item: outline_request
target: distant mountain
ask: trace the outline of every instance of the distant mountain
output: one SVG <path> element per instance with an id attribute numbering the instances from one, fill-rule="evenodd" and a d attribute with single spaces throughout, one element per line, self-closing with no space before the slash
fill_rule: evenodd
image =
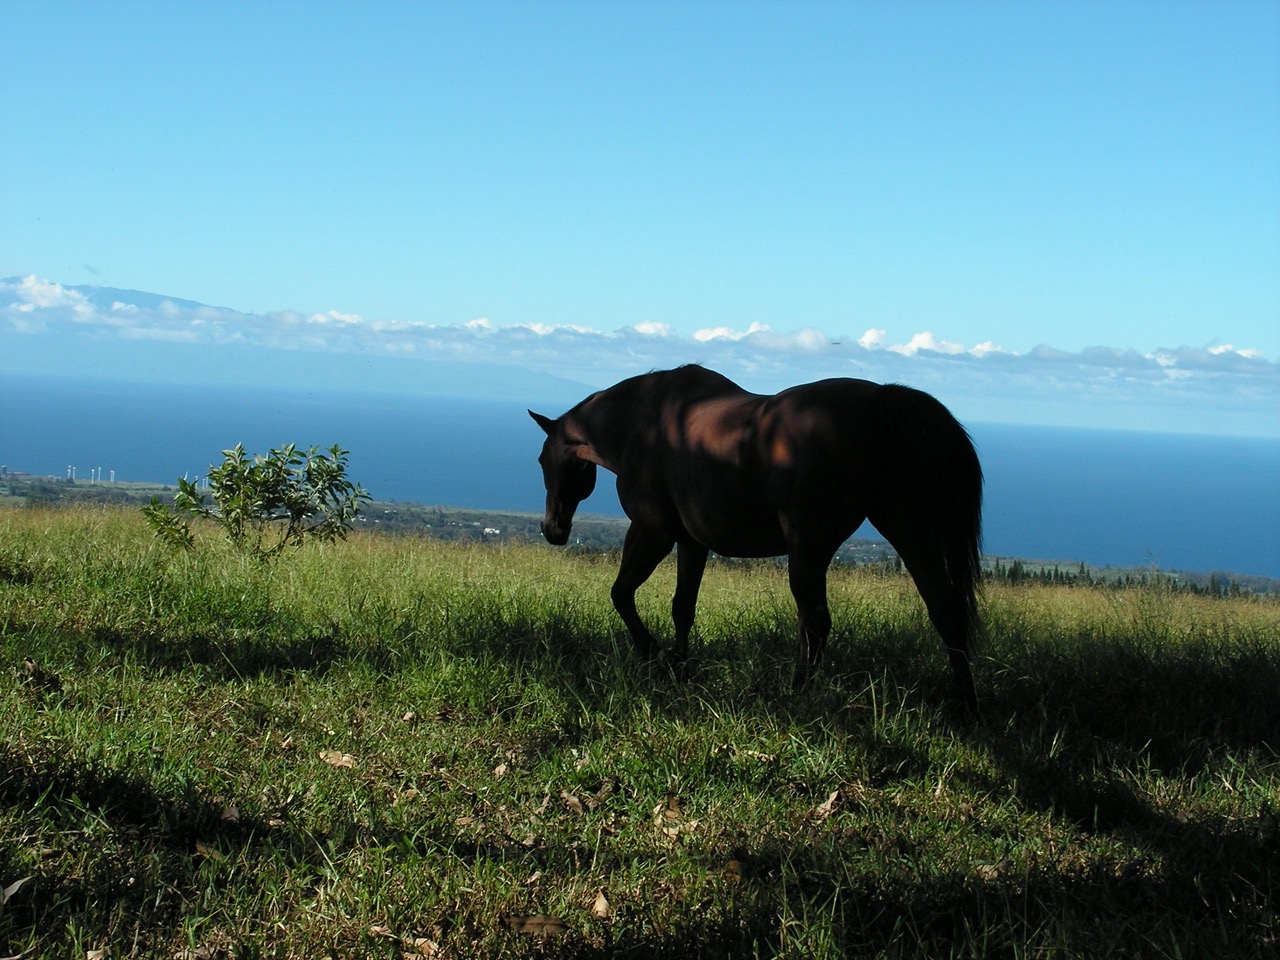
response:
<path id="1" fill-rule="evenodd" d="M 196 301 L 142 291 L 90 285 L 64 285 L 64 289 L 71 290 L 81 294 L 93 305 L 104 310 L 110 310 L 115 303 L 122 303 L 148 310 L 160 309 L 163 304 L 167 303 L 181 310 L 193 311 L 209 309 L 208 305 Z M 4 282 L 9 283 L 15 282 L 16 278 L 6 278 Z M 231 309 L 218 307 L 212 309 L 223 310 Z"/>

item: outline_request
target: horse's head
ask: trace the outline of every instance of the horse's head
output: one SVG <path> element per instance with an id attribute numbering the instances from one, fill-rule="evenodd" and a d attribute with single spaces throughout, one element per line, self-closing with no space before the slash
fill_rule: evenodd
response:
<path id="1" fill-rule="evenodd" d="M 592 449 L 585 440 L 572 436 L 566 428 L 565 417 L 553 420 L 529 410 L 530 415 L 547 435 L 538 461 L 542 469 L 546 495 L 546 506 L 541 531 L 546 540 L 555 545 L 562 545 L 568 542 L 573 517 L 579 503 L 593 492 L 596 481 L 597 467 Z"/>

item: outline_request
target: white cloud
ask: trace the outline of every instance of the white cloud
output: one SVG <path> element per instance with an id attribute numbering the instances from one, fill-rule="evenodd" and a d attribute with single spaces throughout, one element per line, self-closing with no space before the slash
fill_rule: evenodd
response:
<path id="1" fill-rule="evenodd" d="M 363 324 L 365 321 L 359 315 L 353 314 L 343 313 L 336 311 L 327 311 L 329 312 L 312 314 L 309 318 L 311 322 L 321 324 L 337 323 L 350 325 Z"/>
<path id="2" fill-rule="evenodd" d="M 65 288 L 59 284 L 41 280 L 34 276 L 27 276 L 16 283 L 16 294 L 24 310 L 69 307 L 77 310 L 88 304 L 82 293 Z"/>
<path id="3" fill-rule="evenodd" d="M 1233 353 L 1245 358 L 1252 359 L 1261 358 L 1262 355 L 1260 351 L 1253 349 L 1242 349 L 1238 350 L 1230 344 L 1208 348 L 1209 353 L 1215 355 L 1229 354 Z"/>
<path id="4" fill-rule="evenodd" d="M 915 384 L 988 420 L 1019 420 L 1035 415 L 1093 417 L 1099 425 L 1118 426 L 1155 408 L 1186 429 L 1229 429 L 1280 434 L 1280 366 L 1255 350 L 1227 344 L 1208 347 L 1161 347 L 1145 352 L 1101 346 L 1070 353 L 1044 344 L 1024 353 L 1011 353 L 989 340 L 970 348 L 923 331 L 892 347 L 886 330 L 873 326 L 856 339 L 815 328 L 780 333 L 757 321 L 744 330 L 712 325 L 687 336 L 676 334 L 668 324 L 650 320 L 608 332 L 578 324 L 533 323 L 502 326 L 482 317 L 450 325 L 401 320 L 370 320 L 346 312 L 248 314 L 143 295 L 133 303 L 116 291 L 95 300 L 94 288 L 71 289 L 31 277 L 0 283 L 0 337 L 15 333 L 284 349 L 478 363 L 498 368 L 524 368 L 603 386 L 639 372 L 698 361 L 738 379 L 750 389 L 768 391 L 821 377 L 848 376 Z"/>
<path id="5" fill-rule="evenodd" d="M 792 349 L 803 352 L 814 353 L 821 351 L 833 345 L 831 338 L 820 330 L 812 328 L 805 328 L 790 334 L 781 335 L 769 334 L 765 338 L 773 343 L 776 349 Z"/>
<path id="6" fill-rule="evenodd" d="M 961 354 L 965 352 L 963 344 L 940 340 L 935 337 L 931 332 L 926 331 L 914 335 L 906 344 L 890 346 L 888 349 L 905 356 L 914 356 L 922 351 L 951 355 Z"/>
<path id="7" fill-rule="evenodd" d="M 694 340 L 702 343 L 721 339 L 733 341 L 738 341 L 757 334 L 768 332 L 769 326 L 756 322 L 752 322 L 746 331 L 736 331 L 726 326 L 719 326 L 712 328 L 706 328 L 695 331 L 692 336 Z"/>
<path id="8" fill-rule="evenodd" d="M 1007 353 L 1003 348 L 991 341 L 985 341 L 975 346 L 969 351 L 973 356 L 982 357 L 992 354 Z"/>
<path id="9" fill-rule="evenodd" d="M 872 328 L 867 330 L 857 342 L 865 349 L 870 350 L 882 347 L 887 336 L 887 331 L 879 328 Z"/>
<path id="10" fill-rule="evenodd" d="M 591 328 L 578 325 L 571 325 L 547 324 L 536 322 L 528 324 L 519 325 L 519 329 L 527 329 L 541 336 L 548 336 L 563 332 L 567 332 L 588 335 L 599 335 L 599 332 Z"/>

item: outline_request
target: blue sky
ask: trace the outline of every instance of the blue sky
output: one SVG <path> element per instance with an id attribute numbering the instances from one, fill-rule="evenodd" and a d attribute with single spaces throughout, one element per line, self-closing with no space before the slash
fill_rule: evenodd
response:
<path id="1" fill-rule="evenodd" d="M 0 48 L 0 276 L 35 280 L 9 286 L 0 338 L 98 334 L 382 353 L 572 367 L 590 384 L 680 359 L 720 363 L 763 386 L 836 373 L 915 381 L 994 420 L 1004 394 L 1021 398 L 1005 418 L 1048 417 L 1069 401 L 1078 420 L 1099 425 L 1211 428 L 1226 417 L 1242 432 L 1280 434 L 1280 5 L 1268 0 L 1202 3 L 746 3 L 78 2 L 9 0 Z M 224 308 L 216 336 L 172 314 L 129 326 L 122 313 L 67 314 L 66 289 L 82 285 L 144 290 Z"/>

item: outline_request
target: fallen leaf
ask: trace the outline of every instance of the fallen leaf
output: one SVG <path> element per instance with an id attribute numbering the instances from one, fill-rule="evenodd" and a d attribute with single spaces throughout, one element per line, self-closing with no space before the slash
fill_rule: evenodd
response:
<path id="1" fill-rule="evenodd" d="M 568 925 L 560 918 L 537 914 L 520 916 L 514 915 L 507 916 L 502 919 L 510 929 L 517 933 L 540 937 L 563 935 L 569 931 Z"/>
<path id="2" fill-rule="evenodd" d="M 597 895 L 591 908 L 592 915 L 600 919 L 609 919 L 612 915 L 612 911 L 611 906 L 602 889 Z"/>
<path id="3" fill-rule="evenodd" d="M 673 839 L 678 838 L 681 832 L 691 830 L 697 826 L 697 821 L 687 821 L 678 797 L 673 794 L 668 794 L 666 801 L 654 808 L 654 825 L 660 829 L 666 836 Z"/>
<path id="4" fill-rule="evenodd" d="M 509 769 L 508 764 L 504 762 L 495 767 L 493 771 L 494 778 L 502 778 L 508 773 Z"/>
<path id="5" fill-rule="evenodd" d="M 25 675 L 25 682 L 35 689 L 55 691 L 61 689 L 61 681 L 57 674 L 47 670 L 30 658 L 23 658 L 23 668 Z"/>
<path id="6" fill-rule="evenodd" d="M 110 954 L 109 948 L 103 948 L 86 951 L 86 960 L 105 960 Z"/>
<path id="7" fill-rule="evenodd" d="M 325 751 L 320 751 L 319 756 L 322 761 L 336 768 L 353 768 L 356 762 L 353 756 L 334 750 L 327 750 Z"/>
<path id="8" fill-rule="evenodd" d="M 1012 865 L 1010 861 L 1006 860 L 995 864 L 978 864 L 975 868 L 975 875 L 981 880 L 988 882 L 993 882 L 999 879 L 1006 874 Z"/>
<path id="9" fill-rule="evenodd" d="M 421 938 L 415 938 L 412 944 L 414 952 L 410 953 L 406 952 L 403 956 L 407 958 L 412 958 L 420 956 L 431 957 L 435 957 L 439 955 L 439 948 L 436 942 L 427 938 L 419 937 Z"/>
<path id="10" fill-rule="evenodd" d="M 832 791 L 832 792 L 824 803 L 817 806 L 814 810 L 814 815 L 817 819 L 821 820 L 825 819 L 833 814 L 842 798 L 839 789 Z"/>
<path id="11" fill-rule="evenodd" d="M 18 880 L 1 889 L 0 890 L 0 907 L 9 901 L 24 884 L 33 878 L 29 876 Z"/>
<path id="12" fill-rule="evenodd" d="M 660 825 L 664 822 L 683 820 L 684 814 L 678 797 L 674 794 L 668 794 L 664 803 L 657 806 L 654 811 L 656 823 Z"/>
<path id="13" fill-rule="evenodd" d="M 384 924 L 379 925 L 374 925 L 370 926 L 369 931 L 370 935 L 378 937 L 382 937 L 391 938 L 395 936 L 390 926 Z"/>
<path id="14" fill-rule="evenodd" d="M 212 861 L 218 861 L 223 858 L 223 854 L 219 850 L 200 841 L 196 841 L 195 846 L 196 853 Z"/>
<path id="15" fill-rule="evenodd" d="M 571 812 L 577 814 L 581 814 L 585 811 L 583 805 L 579 798 L 566 790 L 560 790 L 560 798 Z"/>
<path id="16" fill-rule="evenodd" d="M 220 819 L 224 822 L 235 823 L 240 821 L 240 814 L 238 808 L 235 804 L 228 804 L 221 810 Z"/>
<path id="17" fill-rule="evenodd" d="M 410 710 L 405 713 L 401 718 L 404 723 L 415 724 L 418 718 L 418 714 L 414 711 Z"/>
<path id="18" fill-rule="evenodd" d="M 723 744 L 716 748 L 718 752 L 726 754 L 732 759 L 736 760 L 740 758 L 754 760 L 764 763 L 776 763 L 777 755 L 749 749 L 743 750 L 731 744 Z"/>

